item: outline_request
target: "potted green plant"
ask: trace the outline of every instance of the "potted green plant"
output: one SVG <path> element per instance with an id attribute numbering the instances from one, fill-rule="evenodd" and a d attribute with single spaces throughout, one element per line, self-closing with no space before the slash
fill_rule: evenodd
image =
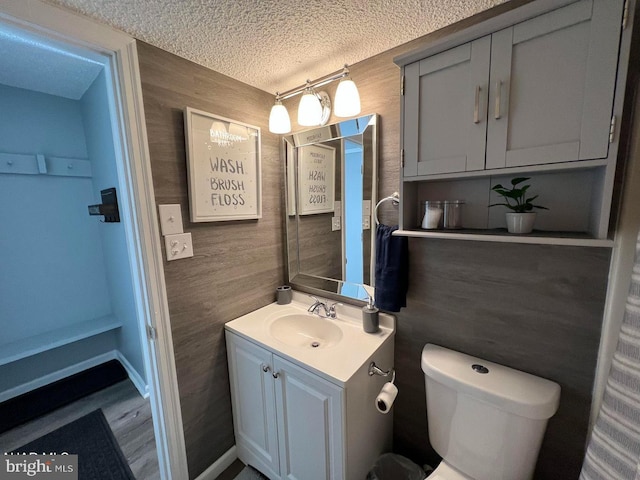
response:
<path id="1" fill-rule="evenodd" d="M 531 185 L 518 186 L 531 178 L 527 177 L 519 177 L 511 180 L 511 188 L 507 188 L 498 183 L 490 189 L 503 196 L 505 203 L 495 203 L 488 206 L 491 207 L 500 205 L 508 208 L 511 212 L 506 212 L 506 217 L 507 229 L 509 233 L 531 233 L 536 215 L 533 209 L 548 209 L 542 206 L 533 204 L 533 201 L 538 198 L 538 194 L 527 198 L 526 194 Z"/>

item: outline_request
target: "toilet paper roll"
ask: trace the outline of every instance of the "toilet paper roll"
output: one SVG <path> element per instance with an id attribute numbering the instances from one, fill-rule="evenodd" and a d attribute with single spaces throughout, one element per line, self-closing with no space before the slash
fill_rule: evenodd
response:
<path id="1" fill-rule="evenodd" d="M 393 404 L 398 393 L 398 389 L 392 382 L 386 382 L 383 386 L 380 392 L 376 398 L 376 407 L 379 412 L 383 414 L 387 414 L 390 410 Z"/>

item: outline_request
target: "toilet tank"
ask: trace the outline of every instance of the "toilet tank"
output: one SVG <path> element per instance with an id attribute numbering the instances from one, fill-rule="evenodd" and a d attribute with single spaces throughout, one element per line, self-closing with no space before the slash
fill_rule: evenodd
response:
<path id="1" fill-rule="evenodd" d="M 425 376 L 430 443 L 443 460 L 466 475 L 476 480 L 528 480 L 532 478 L 538 454 L 548 420 L 557 410 L 560 396 L 559 384 L 532 375 L 428 343 L 423 349 L 421 363 Z"/>

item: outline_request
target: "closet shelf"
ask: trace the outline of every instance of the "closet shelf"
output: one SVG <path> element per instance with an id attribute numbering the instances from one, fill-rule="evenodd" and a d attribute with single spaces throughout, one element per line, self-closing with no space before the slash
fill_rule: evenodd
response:
<path id="1" fill-rule="evenodd" d="M 36 175 L 40 174 L 58 176 L 81 177 L 92 177 L 91 164 L 89 159 L 50 156 L 46 156 L 42 154 L 26 154 L 6 153 L 0 152 L 0 173 Z"/>
<path id="2" fill-rule="evenodd" d="M 123 323 L 113 316 L 109 315 L 103 317 L 82 322 L 19 340 L 0 346 L 0 365 L 4 365 L 28 357 L 68 344 L 106 332 L 120 328 Z"/>
<path id="3" fill-rule="evenodd" d="M 595 247 L 613 247 L 613 240 L 605 239 L 596 239 L 585 233 L 574 232 L 540 231 L 535 231 L 530 234 L 522 235 L 509 234 L 505 229 L 493 229 L 487 230 L 474 229 L 454 230 L 397 230 L 392 233 L 397 236 L 458 240 L 530 244 Z"/>

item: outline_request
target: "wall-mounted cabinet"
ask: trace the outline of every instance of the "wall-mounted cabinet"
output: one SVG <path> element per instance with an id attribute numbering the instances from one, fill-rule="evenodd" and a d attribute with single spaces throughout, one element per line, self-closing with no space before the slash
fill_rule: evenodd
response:
<path id="1" fill-rule="evenodd" d="M 630 38 L 630 17 L 633 7 L 620 0 L 583 0 L 575 2 L 535 2 L 475 26 L 427 48 L 394 59 L 403 68 L 402 127 L 403 161 L 401 230 L 408 235 L 450 237 L 454 232 L 424 232 L 419 229 L 422 203 L 427 200 L 464 199 L 463 224 L 465 234 L 492 240 L 554 243 L 552 238 L 564 238 L 560 243 L 571 243 L 573 237 L 577 244 L 606 244 L 618 145 L 617 124 L 621 118 Z M 498 200 L 490 190 L 497 183 L 506 183 L 515 176 L 531 177 L 532 189 L 549 210 L 540 212 L 536 224 L 537 233 L 516 239 L 506 236 L 503 206 L 489 209 L 488 205 Z"/>

